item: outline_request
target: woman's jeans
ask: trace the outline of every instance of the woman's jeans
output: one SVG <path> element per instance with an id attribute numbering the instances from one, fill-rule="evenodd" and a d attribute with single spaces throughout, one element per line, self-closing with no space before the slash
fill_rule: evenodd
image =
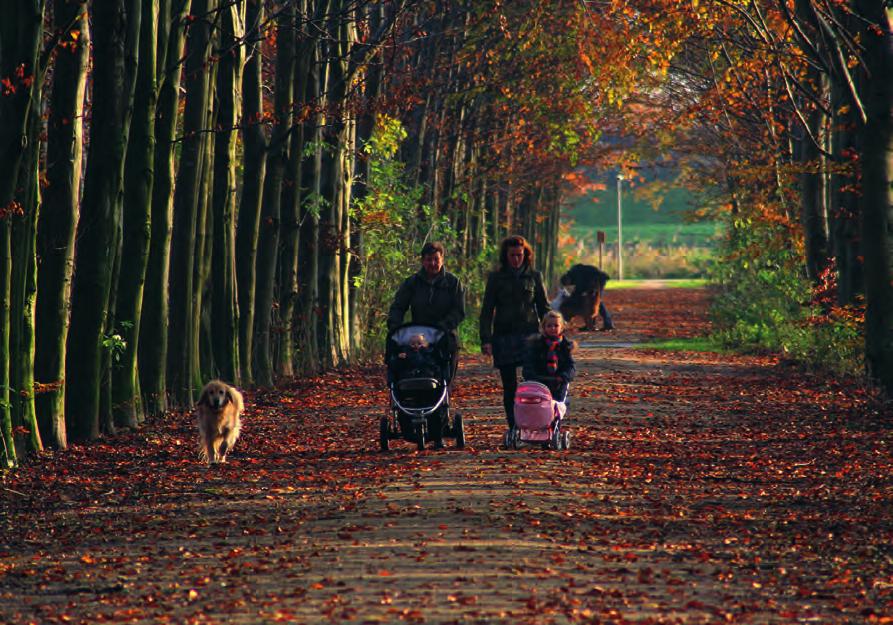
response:
<path id="1" fill-rule="evenodd" d="M 517 373 L 518 365 L 509 365 L 498 368 L 501 378 L 503 393 L 503 402 L 509 429 L 514 427 L 514 399 L 518 384 Z"/>

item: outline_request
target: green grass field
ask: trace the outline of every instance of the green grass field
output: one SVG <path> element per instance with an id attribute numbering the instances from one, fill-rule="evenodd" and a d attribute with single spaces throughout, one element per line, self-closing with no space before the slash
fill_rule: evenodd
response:
<path id="1" fill-rule="evenodd" d="M 687 351 L 702 352 L 725 353 L 732 353 L 718 342 L 708 337 L 697 337 L 695 338 L 683 338 L 649 342 L 636 345 L 635 349 L 653 349 L 669 351 Z"/>
<path id="2" fill-rule="evenodd" d="M 649 288 L 654 285 L 654 281 L 649 279 L 625 279 L 621 281 L 617 280 L 609 280 L 606 286 L 606 290 L 631 289 Z M 694 278 L 692 279 L 661 279 L 659 282 L 661 288 L 705 288 L 708 284 L 707 279 Z"/>
<path id="3" fill-rule="evenodd" d="M 722 233 L 720 225 L 714 222 L 704 222 L 702 223 L 632 223 L 623 225 L 623 235 L 624 245 L 646 244 L 655 247 L 694 247 L 715 248 Z M 572 236 L 578 240 L 585 241 L 588 247 L 597 245 L 597 230 L 605 231 L 606 237 L 606 245 L 616 245 L 617 235 L 616 223 L 611 226 L 595 227 L 573 224 L 570 230 Z"/>
<path id="4" fill-rule="evenodd" d="M 633 189 L 626 183 L 623 190 L 623 277 L 629 279 L 704 279 L 722 238 L 723 228 L 720 222 L 688 222 L 693 209 L 701 205 L 705 200 L 683 189 L 665 185 L 659 201 L 641 185 Z M 606 186 L 599 190 L 571 199 L 562 214 L 563 219 L 570 223 L 569 233 L 573 239 L 561 249 L 562 255 L 571 262 L 598 265 L 615 279 L 620 274 L 617 256 L 617 202 L 613 176 L 603 175 Z M 605 245 L 600 254 L 597 238 L 597 231 L 605 232 Z"/>

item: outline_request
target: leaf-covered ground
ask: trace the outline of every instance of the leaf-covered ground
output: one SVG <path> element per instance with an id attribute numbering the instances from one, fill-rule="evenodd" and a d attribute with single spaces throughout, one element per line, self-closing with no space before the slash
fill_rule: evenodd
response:
<path id="1" fill-rule="evenodd" d="M 869 402 L 866 392 L 851 382 L 805 373 L 772 357 L 671 353 L 631 348 L 646 337 L 694 336 L 705 331 L 705 291 L 672 289 L 608 292 L 618 332 L 576 334 L 578 369 L 568 421 L 573 437 L 570 451 L 501 450 L 503 422 L 497 378 L 481 356 L 464 355 L 456 396 L 469 432 L 467 449 L 417 452 L 410 443 L 396 442 L 388 455 L 377 452 L 377 426 L 387 401 L 380 367 L 304 379 L 274 391 L 248 393 L 243 433 L 228 464 L 209 469 L 197 460 L 191 415 L 175 414 L 115 439 L 54 454 L 4 477 L 0 489 L 0 623 L 380 623 L 893 623 L 893 440 L 890 416 Z"/>

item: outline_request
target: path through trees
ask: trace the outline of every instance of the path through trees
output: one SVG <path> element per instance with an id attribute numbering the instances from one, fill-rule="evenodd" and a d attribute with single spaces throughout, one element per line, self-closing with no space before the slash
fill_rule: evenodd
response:
<path id="1" fill-rule="evenodd" d="M 387 454 L 377 452 L 376 427 L 386 401 L 380 366 L 303 380 L 292 387 L 249 397 L 244 432 L 228 464 L 209 470 L 195 457 L 191 417 L 185 413 L 149 422 L 142 430 L 46 457 L 12 476 L 0 491 L 0 621 L 7 623 L 363 623 L 396 622 L 426 623 L 888 622 L 893 613 L 893 457 L 889 424 L 871 410 L 861 389 L 799 370 L 768 357 L 663 352 L 630 348 L 645 337 L 695 336 L 706 328 L 704 290 L 654 289 L 607 292 L 618 332 L 579 334 L 578 369 L 569 421 L 574 437 L 570 452 L 500 450 L 502 420 L 497 379 L 481 357 L 465 354 L 457 394 L 469 430 L 467 450 L 418 453 L 406 442 Z"/>

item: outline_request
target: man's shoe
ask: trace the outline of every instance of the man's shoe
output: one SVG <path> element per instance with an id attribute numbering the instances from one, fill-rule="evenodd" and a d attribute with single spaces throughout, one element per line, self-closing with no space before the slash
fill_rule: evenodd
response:
<path id="1" fill-rule="evenodd" d="M 436 449 L 441 450 L 439 449 L 444 449 L 445 447 L 443 440 L 436 440 L 433 445 L 433 448 Z"/>

